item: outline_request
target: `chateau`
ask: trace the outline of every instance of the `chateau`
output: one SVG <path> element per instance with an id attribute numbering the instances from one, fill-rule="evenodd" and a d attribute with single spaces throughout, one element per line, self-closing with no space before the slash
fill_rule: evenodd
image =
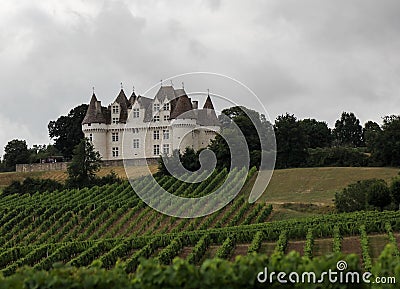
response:
<path id="1" fill-rule="evenodd" d="M 103 160 L 142 159 L 156 158 L 162 155 L 171 155 L 174 150 L 178 149 L 182 152 L 187 146 L 197 150 L 207 146 L 219 130 L 220 126 L 209 94 L 202 109 L 198 109 L 198 101 L 193 101 L 187 95 L 184 89 L 176 89 L 172 86 L 161 86 L 153 99 L 138 95 L 134 91 L 128 100 L 122 87 L 114 102 L 107 107 L 103 107 L 93 91 L 91 99 L 86 115 L 82 123 L 82 129 L 85 136 L 93 143 L 94 147 L 100 154 Z"/>

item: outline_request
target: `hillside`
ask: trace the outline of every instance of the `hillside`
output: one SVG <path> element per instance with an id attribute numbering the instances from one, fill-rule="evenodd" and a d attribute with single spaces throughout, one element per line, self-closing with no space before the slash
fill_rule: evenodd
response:
<path id="1" fill-rule="evenodd" d="M 327 167 L 323 168 L 300 168 L 279 170 L 275 170 L 270 183 L 266 191 L 260 199 L 270 203 L 282 203 L 293 202 L 325 204 L 328 205 L 333 203 L 334 193 L 350 184 L 360 180 L 375 178 L 390 181 L 393 177 L 397 176 L 399 172 L 399 168 L 363 167 Z"/>
<path id="2" fill-rule="evenodd" d="M 266 191 L 259 201 L 272 203 L 276 204 L 292 202 L 312 203 L 319 204 L 328 205 L 332 204 L 332 200 L 335 192 L 356 181 L 365 179 L 374 178 L 382 179 L 389 181 L 399 173 L 399 169 L 395 168 L 367 167 L 329 167 L 325 168 L 302 168 L 275 170 L 270 183 Z M 6 173 L 0 173 L 0 188 L 8 185 L 14 180 L 22 180 L 28 177 L 48 178 L 63 181 L 67 178 L 66 171 L 54 171 L 52 172 L 43 172 L 21 173 L 12 172 Z M 109 167 L 101 169 L 98 175 L 101 176 L 113 171 L 122 178 L 126 180 L 126 174 L 123 167 Z M 147 170 L 145 167 L 136 167 L 129 175 L 139 177 L 145 175 Z M 157 169 L 157 165 L 152 165 L 149 169 L 154 173 Z"/>
<path id="3" fill-rule="evenodd" d="M 28 177 L 45 179 L 48 178 L 53 179 L 57 181 L 64 182 L 67 178 L 67 171 L 42 171 L 40 172 L 22 172 L 24 173 L 16 172 L 12 172 L 0 173 L 0 189 L 4 187 L 9 185 L 13 180 L 21 181 Z M 126 179 L 126 175 L 124 167 L 119 166 L 117 167 L 104 167 L 99 170 L 98 176 L 103 176 L 113 171 L 121 178 Z M 139 167 L 131 168 L 130 175 L 134 178 L 143 176 L 147 174 L 147 168 L 138 166 Z M 157 165 L 152 165 L 148 167 L 152 173 L 157 172 Z"/>
<path id="4" fill-rule="evenodd" d="M 76 266 L 90 266 L 94 262 L 105 269 L 114 268 L 117 259 L 126 272 L 135 272 L 141 258 L 154 258 L 163 264 L 170 264 L 175 255 L 185 259 L 194 264 L 201 264 L 207 258 L 219 257 L 232 260 L 239 255 L 246 255 L 250 252 L 258 252 L 270 255 L 274 252 L 287 253 L 294 250 L 307 257 L 320 256 L 334 251 L 351 252 L 356 253 L 365 265 L 375 261 L 385 245 L 391 243 L 397 247 L 400 241 L 399 212 L 365 212 L 345 214 L 332 214 L 316 217 L 275 222 L 268 221 L 272 206 L 264 204 L 248 204 L 247 195 L 243 192 L 224 209 L 205 217 L 193 219 L 182 219 L 165 216 L 147 207 L 136 195 L 129 185 L 125 183 L 79 190 L 71 190 L 46 194 L 37 193 L 33 195 L 9 196 L 0 199 L 0 249 L 0 272 L 6 276 L 13 274 L 17 268 L 27 265 L 32 266 L 36 269 L 50 269 L 53 263 L 60 262 Z M 201 184 L 185 185 L 179 182 L 171 182 L 169 177 L 164 177 L 159 180 L 165 189 L 179 188 L 180 196 L 190 196 Z M 199 192 L 199 196 L 207 194 L 219 184 L 212 181 Z M 213 175 L 212 180 L 223 180 L 226 173 L 220 172 Z M 148 183 L 146 177 L 138 181 L 144 185 Z"/>

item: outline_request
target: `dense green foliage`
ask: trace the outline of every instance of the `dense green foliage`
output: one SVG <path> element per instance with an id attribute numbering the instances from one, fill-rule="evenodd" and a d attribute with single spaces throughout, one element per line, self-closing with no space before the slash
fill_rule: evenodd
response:
<path id="1" fill-rule="evenodd" d="M 270 256 L 253 254 L 238 258 L 233 262 L 220 259 L 208 260 L 198 267 L 178 258 L 170 265 L 163 265 L 153 260 L 143 260 L 134 274 L 128 275 L 120 265 L 111 270 L 102 269 L 95 266 L 88 268 L 79 268 L 57 265 L 49 271 L 37 271 L 31 268 L 25 268 L 8 277 L 0 277 L 2 288 L 18 289 L 43 288 L 106 288 L 125 289 L 146 288 L 150 289 L 169 288 L 223 288 L 239 288 L 282 288 L 283 285 L 274 278 L 273 282 L 262 283 L 257 280 L 257 275 L 267 267 L 270 272 L 296 272 L 300 275 L 304 272 L 315 272 L 319 280 L 321 272 L 327 272 L 332 269 L 337 272 L 336 265 L 339 260 L 347 262 L 347 271 L 362 273 L 357 255 L 348 255 L 336 254 L 310 259 L 306 257 L 301 257 L 296 251 L 284 256 L 279 254 Z M 307 282 L 295 284 L 287 283 L 288 288 L 321 288 L 321 286 L 328 288 L 381 288 L 382 284 L 374 283 L 375 277 L 394 277 L 398 280 L 400 276 L 400 258 L 394 255 L 394 246 L 388 245 L 381 255 L 377 263 L 370 267 L 372 273 L 371 284 L 362 283 L 356 285 L 350 282 L 346 283 L 340 282 L 330 283 L 328 278 L 324 278 L 324 283 L 314 284 Z M 397 284 L 385 284 L 385 288 L 396 288 Z"/>
<path id="2" fill-rule="evenodd" d="M 277 145 L 277 154 L 276 167 L 281 168 L 298 167 L 304 165 L 305 160 L 307 156 L 307 138 L 304 131 L 303 127 L 294 115 L 286 114 L 287 115 L 278 116 L 275 122 L 275 133 Z"/>
<path id="3" fill-rule="evenodd" d="M 30 154 L 25 140 L 19 140 L 15 139 L 8 142 L 4 149 L 4 170 L 7 171 L 14 171 L 16 167 L 16 163 L 17 164 L 29 163 L 29 160 Z"/>
<path id="4" fill-rule="evenodd" d="M 336 144 L 342 146 L 358 147 L 361 146 L 363 141 L 362 136 L 362 127 L 358 118 L 353 113 L 343 112 L 340 119 L 335 122 L 335 127 L 332 132 L 334 136 Z"/>
<path id="5" fill-rule="evenodd" d="M 73 152 L 72 162 L 68 166 L 68 174 L 67 187 L 87 187 L 91 185 L 96 179 L 96 172 L 100 171 L 101 162 L 101 158 L 99 152 L 94 150 L 93 144 L 87 139 L 83 138 L 75 148 Z"/>
<path id="6" fill-rule="evenodd" d="M 183 165 L 184 168 L 190 171 L 196 171 L 200 168 L 199 155 L 201 151 L 196 152 L 188 146 L 182 154 L 179 150 L 174 150 L 172 156 L 169 157 L 165 156 L 160 157 L 158 161 L 158 170 L 157 175 L 171 175 L 167 168 L 167 166 L 170 170 L 175 171 L 179 162 Z"/>
<path id="7" fill-rule="evenodd" d="M 17 181 L 13 181 L 10 185 L 3 190 L 3 196 L 11 195 L 16 194 L 27 194 L 31 195 L 37 192 L 49 192 L 62 189 L 64 185 L 54 180 L 48 179 L 41 179 L 27 178 L 21 182 Z"/>
<path id="8" fill-rule="evenodd" d="M 346 147 L 325 147 L 323 148 L 309 149 L 307 158 L 305 166 L 310 167 L 360 167 L 369 165 L 369 156 L 363 152 L 356 148 Z"/>
<path id="9" fill-rule="evenodd" d="M 50 121 L 48 125 L 48 129 L 50 138 L 55 140 L 55 147 L 62 153 L 64 157 L 68 158 L 72 157 L 75 146 L 79 144 L 84 135 L 82 131 L 82 122 L 86 114 L 87 109 L 89 105 L 83 104 L 74 108 L 65 116 L 61 116 L 55 121 Z"/>
<path id="10" fill-rule="evenodd" d="M 386 116 L 383 121 L 382 130 L 378 133 L 373 145 L 377 149 L 373 152 L 373 156 L 377 162 L 381 162 L 382 165 L 393 166 L 400 166 L 400 141 L 399 143 L 400 135 L 400 116 Z"/>
<path id="11" fill-rule="evenodd" d="M 267 121 L 264 115 L 260 114 L 256 111 L 241 106 L 237 106 L 222 110 L 222 115 L 223 114 L 233 121 L 228 123 L 225 119 L 221 120 L 222 125 L 221 129 L 224 135 L 229 136 L 233 141 L 233 147 L 237 145 L 241 147 L 241 142 L 232 126 L 232 122 L 234 122 L 244 136 L 249 153 L 250 159 L 250 167 L 256 166 L 257 168 L 260 166 L 261 156 L 261 150 L 270 151 L 274 146 L 273 131 L 273 125 Z M 231 153 L 228 145 L 224 138 L 219 135 L 217 135 L 215 139 L 211 141 L 209 148 L 215 153 L 217 161 L 217 168 L 229 168 L 231 164 Z M 261 131 L 257 132 L 257 127 Z M 239 153 L 238 149 L 235 153 Z"/>
<path id="12" fill-rule="evenodd" d="M 341 191 L 336 193 L 334 202 L 335 202 L 336 209 L 340 212 L 349 212 L 370 209 L 377 209 L 381 210 L 390 204 L 392 200 L 388 186 L 384 180 L 371 179 L 367 180 L 359 181 L 356 183 L 351 184 L 345 188 Z"/>

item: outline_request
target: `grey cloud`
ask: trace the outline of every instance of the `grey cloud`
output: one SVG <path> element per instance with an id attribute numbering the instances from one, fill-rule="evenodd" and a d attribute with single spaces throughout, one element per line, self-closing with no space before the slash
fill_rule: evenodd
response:
<path id="1" fill-rule="evenodd" d="M 211 0 L 179 1 L 127 1 L 92 1 L 88 13 L 72 6 L 63 19 L 58 19 L 58 7 L 46 9 L 37 4 L 27 2 L 15 7 L 7 17 L 0 17 L 0 94 L 1 106 L 0 119 L 4 133 L 0 134 L 0 149 L 12 136 L 19 136 L 14 131 L 23 131 L 29 142 L 47 142 L 47 123 L 81 103 L 89 101 L 92 85 L 96 86 L 96 92 L 105 105 L 110 103 L 116 95 L 121 81 L 129 94 L 133 83 L 138 93 L 143 92 L 162 78 L 191 71 L 208 71 L 222 73 L 242 81 L 255 91 L 267 107 L 272 118 L 287 111 L 294 113 L 299 117 L 315 117 L 333 123 L 343 110 L 352 110 L 365 121 L 371 119 L 378 121 L 385 114 L 394 113 L 400 90 L 400 57 L 398 53 L 400 46 L 400 2 L 395 0 L 378 1 L 370 0 L 331 1 L 321 0 L 217 1 Z M 199 86 L 194 82 L 185 84 L 189 88 Z M 208 87 L 213 90 L 212 81 Z M 245 105 L 252 106 L 243 99 Z"/>

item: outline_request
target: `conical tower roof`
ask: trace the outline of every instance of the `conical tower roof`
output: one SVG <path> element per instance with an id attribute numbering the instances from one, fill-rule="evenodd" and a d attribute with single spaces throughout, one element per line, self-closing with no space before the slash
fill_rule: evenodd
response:
<path id="1" fill-rule="evenodd" d="M 84 119 L 83 118 L 82 124 L 101 123 L 106 123 L 106 119 L 103 114 L 101 104 L 101 102 L 97 100 L 95 93 L 93 93 L 89 106 Z"/>
<path id="2" fill-rule="evenodd" d="M 199 117 L 198 118 L 198 122 L 200 125 L 207 126 L 219 126 L 221 125 L 216 114 L 213 104 L 209 95 L 208 96 L 202 110 L 198 112 Z"/>
<path id="3" fill-rule="evenodd" d="M 172 119 L 177 118 L 184 113 L 185 113 L 192 110 L 193 109 L 191 101 L 189 97 L 185 94 L 181 95 L 180 95 L 176 102 L 174 109 L 171 112 L 170 118 Z M 188 114 L 187 114 L 186 113 L 185 118 L 190 118 L 194 116 Z"/>
<path id="4" fill-rule="evenodd" d="M 205 109 L 210 109 L 214 110 L 214 108 L 213 104 L 209 95 L 208 96 L 203 107 Z"/>

